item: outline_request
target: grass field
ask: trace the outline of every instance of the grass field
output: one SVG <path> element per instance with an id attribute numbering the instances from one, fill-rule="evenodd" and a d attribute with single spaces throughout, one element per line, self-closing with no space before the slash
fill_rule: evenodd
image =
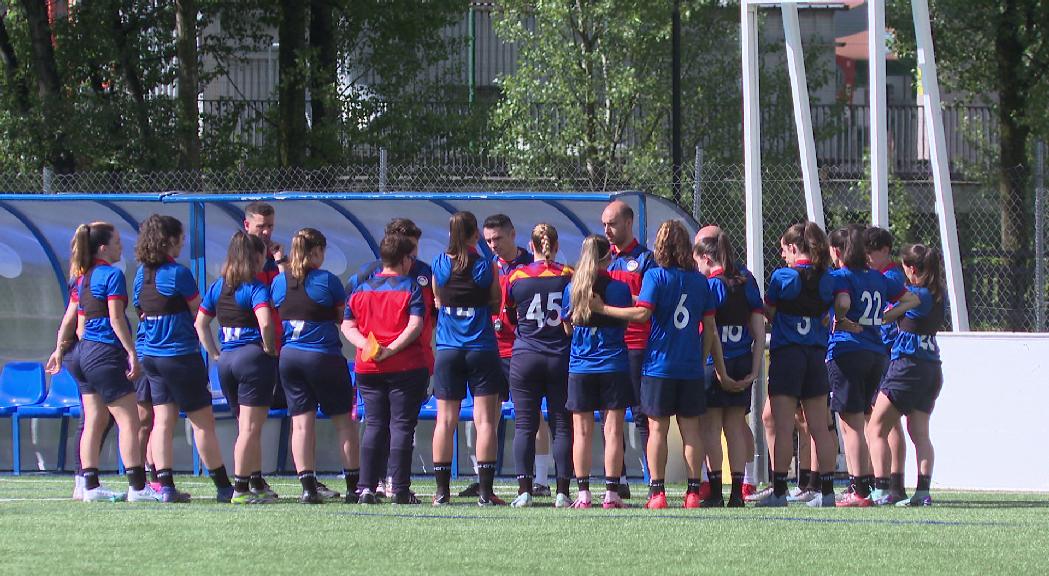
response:
<path id="1" fill-rule="evenodd" d="M 921 509 L 811 509 L 797 505 L 785 509 L 701 510 L 557 510 L 548 499 L 539 499 L 538 509 L 479 508 L 466 498 L 451 507 L 329 504 L 307 507 L 290 498 L 298 495 L 298 481 L 286 477 L 270 479 L 273 486 L 287 500 L 275 505 L 239 508 L 213 502 L 214 489 L 206 478 L 180 477 L 177 484 L 198 498 L 185 505 L 72 502 L 70 476 L 0 476 L 0 574 L 148 574 L 153 575 L 354 574 L 541 574 L 545 573 L 598 574 L 821 574 L 1049 574 L 1049 498 L 1045 494 L 934 492 L 936 507 Z M 680 506 L 683 485 L 669 487 L 672 506 Z M 504 480 L 496 489 L 504 497 L 516 493 L 516 486 Z M 433 493 L 433 485 L 422 478 L 415 486 L 421 496 Z M 103 479 L 113 489 L 124 485 L 121 477 Z M 343 485 L 338 478 L 323 478 L 332 488 Z"/>

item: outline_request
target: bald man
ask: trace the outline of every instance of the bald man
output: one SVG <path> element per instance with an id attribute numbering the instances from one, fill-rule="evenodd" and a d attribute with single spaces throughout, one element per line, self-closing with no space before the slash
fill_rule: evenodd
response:
<path id="1" fill-rule="evenodd" d="M 696 234 L 694 240 L 694 244 L 697 244 L 707 238 L 713 238 L 720 234 L 723 231 L 716 225 L 708 225 L 701 228 Z"/>

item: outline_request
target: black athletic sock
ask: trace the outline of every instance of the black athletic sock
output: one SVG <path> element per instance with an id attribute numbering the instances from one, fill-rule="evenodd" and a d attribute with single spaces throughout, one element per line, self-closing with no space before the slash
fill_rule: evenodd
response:
<path id="1" fill-rule="evenodd" d="M 439 463 L 435 462 L 433 468 L 435 476 L 436 486 L 436 496 L 439 498 L 443 496 L 450 497 L 451 462 L 446 462 Z"/>
<path id="2" fill-rule="evenodd" d="M 890 479 L 885 477 L 875 477 L 875 489 L 886 491 L 888 491 L 891 486 Z"/>
<path id="3" fill-rule="evenodd" d="M 649 496 L 651 497 L 661 493 L 665 493 L 665 480 L 661 479 L 651 479 L 649 486 Z"/>
<path id="4" fill-rule="evenodd" d="M 730 499 L 743 499 L 742 490 L 745 474 L 741 472 L 731 472 L 731 488 Z"/>
<path id="5" fill-rule="evenodd" d="M 798 473 L 797 484 L 800 489 L 804 490 L 808 485 L 811 479 L 811 470 L 805 469 L 799 469 Z"/>
<path id="6" fill-rule="evenodd" d="M 260 492 L 266 489 L 268 486 L 264 479 L 261 471 L 258 471 L 251 473 L 249 478 L 250 488 L 255 491 Z"/>
<path id="7" fill-rule="evenodd" d="M 834 475 L 833 471 L 828 473 L 821 473 L 819 476 L 821 494 L 825 496 L 834 494 Z"/>
<path id="8" fill-rule="evenodd" d="M 821 475 L 816 471 L 810 471 L 810 478 L 808 486 L 802 488 L 815 492 L 821 492 Z"/>
<path id="9" fill-rule="evenodd" d="M 787 472 L 774 472 L 773 477 L 773 489 L 775 496 L 782 497 L 786 495 L 787 491 Z"/>
<path id="10" fill-rule="evenodd" d="M 146 481 L 146 476 L 144 466 L 138 466 L 126 468 L 126 473 L 129 485 L 133 490 L 139 491 L 144 489 Z"/>
<path id="11" fill-rule="evenodd" d="M 874 478 L 873 474 L 869 475 L 864 475 L 862 478 L 862 482 L 866 489 L 865 497 L 869 497 L 874 488 Z"/>
<path id="12" fill-rule="evenodd" d="M 80 473 L 84 479 L 85 489 L 92 490 L 100 487 L 99 476 L 99 470 L 96 468 L 83 468 Z"/>
<path id="13" fill-rule="evenodd" d="M 158 481 L 162 487 L 166 487 L 173 488 L 175 487 L 173 476 L 173 471 L 169 468 L 157 470 L 157 475 Z"/>
<path id="14" fill-rule="evenodd" d="M 698 494 L 701 488 L 701 479 L 697 478 L 687 478 L 687 486 L 686 493 L 694 493 Z"/>
<path id="15" fill-rule="evenodd" d="M 534 478 L 530 476 L 524 475 L 518 475 L 517 478 L 519 486 L 519 490 L 518 494 L 522 494 L 527 493 L 532 494 L 533 488 Z"/>
<path id="16" fill-rule="evenodd" d="M 902 496 L 906 493 L 905 485 L 905 476 L 901 473 L 892 473 L 890 476 L 890 490 Z"/>
<path id="17" fill-rule="evenodd" d="M 620 484 L 619 477 L 612 477 L 606 476 L 605 479 L 606 491 L 611 492 L 618 492 Z"/>
<path id="18" fill-rule="evenodd" d="M 343 476 L 345 480 L 347 494 L 355 494 L 359 481 L 360 473 L 359 469 L 343 469 Z"/>
<path id="19" fill-rule="evenodd" d="M 571 478 L 566 478 L 558 477 L 556 480 L 556 493 L 561 494 L 568 496 L 571 482 Z"/>
<path id="20" fill-rule="evenodd" d="M 215 486 L 220 489 L 227 488 L 231 486 L 227 471 L 224 465 L 214 469 L 210 469 L 209 472 Z"/>
<path id="21" fill-rule="evenodd" d="M 160 483 L 158 471 L 154 465 L 147 463 L 144 467 L 149 477 L 149 481 L 155 483 Z"/>
<path id="22" fill-rule="evenodd" d="M 250 484 L 249 486 L 250 478 L 248 477 L 234 475 L 234 488 L 236 492 L 241 493 L 247 493 L 250 489 Z"/>
<path id="23" fill-rule="evenodd" d="M 708 480 L 710 488 L 710 498 L 716 499 L 723 498 L 723 476 L 721 470 L 708 470 Z"/>
<path id="24" fill-rule="evenodd" d="M 916 491 L 923 491 L 928 492 L 931 487 L 931 475 L 918 475 Z"/>
<path id="25" fill-rule="evenodd" d="M 478 461 L 478 467 L 479 489 L 479 496 L 486 500 L 490 500 L 494 493 L 494 480 L 496 463 L 492 461 Z"/>
<path id="26" fill-rule="evenodd" d="M 590 476 L 577 477 L 577 486 L 579 491 L 590 491 Z"/>
<path id="27" fill-rule="evenodd" d="M 316 493 L 317 489 L 317 480 L 315 472 L 312 470 L 305 470 L 298 473 L 298 478 L 305 492 Z"/>
<path id="28" fill-rule="evenodd" d="M 853 476 L 851 479 L 854 492 L 861 498 L 867 498 L 870 492 L 870 488 L 868 484 L 865 476 Z"/>

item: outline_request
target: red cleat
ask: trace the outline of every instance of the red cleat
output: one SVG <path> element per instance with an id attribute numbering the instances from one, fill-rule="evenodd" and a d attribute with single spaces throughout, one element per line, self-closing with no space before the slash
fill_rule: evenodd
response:
<path id="1" fill-rule="evenodd" d="M 643 507 L 647 509 L 666 509 L 668 505 L 667 504 L 666 496 L 665 492 L 660 492 L 649 497 L 649 499 Z"/>
<path id="2" fill-rule="evenodd" d="M 683 508 L 700 508 L 701 506 L 702 499 L 699 493 L 690 492 L 685 494 L 685 500 L 684 498 Z M 708 490 L 709 493 L 709 487 Z"/>
<path id="3" fill-rule="evenodd" d="M 873 505 L 873 501 L 869 498 L 860 497 L 857 493 L 853 492 L 847 494 L 842 500 L 836 503 L 836 507 L 869 507 Z"/>
<path id="4" fill-rule="evenodd" d="M 711 491 L 709 482 L 705 481 L 701 482 L 698 494 L 700 500 L 705 500 L 710 498 Z"/>
<path id="5" fill-rule="evenodd" d="M 742 486 L 742 494 L 744 498 L 751 496 L 757 493 L 757 488 L 754 484 L 744 483 Z"/>

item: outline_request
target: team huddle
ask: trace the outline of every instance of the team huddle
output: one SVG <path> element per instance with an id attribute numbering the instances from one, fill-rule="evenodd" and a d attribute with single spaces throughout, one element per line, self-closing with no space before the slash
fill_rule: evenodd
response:
<path id="1" fill-rule="evenodd" d="M 428 265 L 417 258 L 421 230 L 408 218 L 389 222 L 375 260 L 344 281 L 324 269 L 326 237 L 313 227 L 296 231 L 287 252 L 271 238 L 276 210 L 259 201 L 245 207 L 244 229 L 232 235 L 219 277 L 201 294 L 191 271 L 177 262 L 186 238 L 181 221 L 155 213 L 141 224 L 134 254 L 139 265 L 130 296 L 120 268 L 121 234 L 105 221 L 78 226 L 72 238 L 68 304 L 47 369 L 54 374 L 64 366 L 79 384 L 83 409 L 74 498 L 86 501 L 189 501 L 173 477 L 173 434 L 181 411 L 191 423 L 197 449 L 223 503 L 264 504 L 278 499 L 262 474 L 262 429 L 273 405 L 285 406 L 291 418 L 291 454 L 307 505 L 343 497 L 315 476 L 316 418 L 322 412 L 335 429 L 348 503 L 420 504 L 410 485 L 418 413 L 433 393 L 437 405 L 431 457 L 436 484 L 433 506 L 450 504 L 455 432 L 466 401 L 473 405 L 478 505 L 506 505 L 494 492 L 502 403 L 512 401 L 514 413 L 513 459 L 519 485 L 512 507 L 529 507 L 544 487 L 536 482 L 537 434 L 547 421 L 556 477 L 554 505 L 560 508 L 624 508 L 629 497 L 624 456 L 627 410 L 640 433 L 650 480 L 646 509 L 667 508 L 665 478 L 671 417 L 676 418 L 689 479 L 683 507 L 783 506 L 795 500 L 813 506 L 928 505 L 934 455 L 928 425 L 942 381 L 936 334 L 944 319 L 945 292 L 938 250 L 920 244 L 903 247 L 896 265 L 889 231 L 854 224 L 826 235 L 815 223 L 794 224 L 779 239 L 785 266 L 773 272 L 762 300 L 757 279 L 738 263 L 727 233 L 709 225 L 692 238 L 681 221 L 663 221 L 650 252 L 633 235 L 633 209 L 615 200 L 602 212 L 603 235 L 586 236 L 573 267 L 558 261 L 558 231 L 544 222 L 531 229 L 527 250 L 517 246 L 511 218 L 497 213 L 480 224 L 470 211 L 451 215 L 447 248 Z M 769 328 L 768 399 L 762 416 L 772 459 L 773 485 L 758 493 L 753 484 L 754 438 L 747 423 L 754 383 L 763 367 Z M 208 372 L 201 347 L 217 365 L 220 387 L 238 423 L 231 481 L 217 440 Z M 107 489 L 99 483 L 99 451 L 113 419 L 120 428 L 119 449 L 129 483 L 127 493 Z M 599 501 L 590 491 L 591 451 L 597 422 L 604 439 L 605 492 Z M 833 486 L 838 447 L 832 411 L 840 418 L 850 482 L 845 494 L 836 498 Z M 907 450 L 901 421 L 904 416 L 918 462 L 918 487 L 909 498 L 902 485 Z M 722 435 L 727 449 L 732 485 L 727 501 L 722 492 Z M 787 491 L 796 431 L 799 439 L 798 489 Z M 130 302 L 140 322 L 133 336 L 125 311 Z M 358 434 L 357 394 L 363 399 L 365 433 Z M 342 351 L 344 339 L 357 349 L 348 370 Z M 477 251 L 483 230 L 492 258 Z"/>

